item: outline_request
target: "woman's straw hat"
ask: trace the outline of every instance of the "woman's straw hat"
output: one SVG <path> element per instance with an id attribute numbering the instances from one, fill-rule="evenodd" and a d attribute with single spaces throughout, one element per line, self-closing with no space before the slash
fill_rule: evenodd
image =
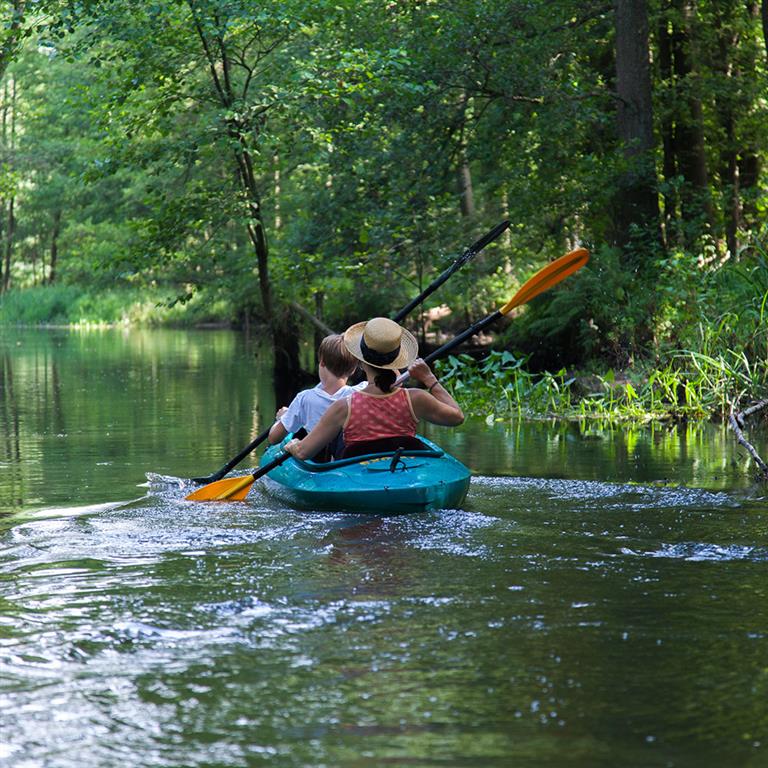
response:
<path id="1" fill-rule="evenodd" d="M 344 333 L 344 344 L 354 357 L 377 368 L 399 370 L 409 367 L 418 356 L 418 343 L 414 336 L 395 322 L 386 318 L 380 317 L 352 325 Z"/>

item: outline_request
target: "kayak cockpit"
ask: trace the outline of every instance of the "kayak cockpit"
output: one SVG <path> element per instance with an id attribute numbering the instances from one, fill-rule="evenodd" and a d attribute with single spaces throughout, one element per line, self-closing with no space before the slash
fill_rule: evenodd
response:
<path id="1" fill-rule="evenodd" d="M 294 457 L 295 462 L 307 472 L 326 472 L 333 471 L 356 464 L 366 467 L 373 462 L 379 462 L 389 459 L 390 463 L 389 471 L 393 472 L 404 466 L 402 460 L 406 458 L 425 458 L 440 459 L 446 454 L 440 449 L 431 449 L 427 448 L 423 450 L 415 449 L 400 449 L 393 451 L 366 454 L 327 462 L 317 462 L 310 460 L 302 460 Z"/>

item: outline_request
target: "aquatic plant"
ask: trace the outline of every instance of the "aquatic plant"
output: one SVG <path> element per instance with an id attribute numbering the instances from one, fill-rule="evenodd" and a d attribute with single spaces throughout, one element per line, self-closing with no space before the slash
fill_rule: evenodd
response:
<path id="1" fill-rule="evenodd" d="M 602 375 L 584 376 L 563 369 L 557 372 L 532 373 L 526 369 L 527 357 L 518 357 L 507 351 L 493 351 L 479 361 L 466 354 L 452 356 L 438 364 L 440 377 L 450 387 L 467 413 L 484 416 L 489 420 L 502 420 L 516 416 L 633 421 L 700 420 L 726 416 L 733 401 L 757 396 L 768 384 L 768 367 L 764 361 L 753 362 L 742 352 L 729 351 L 715 356 L 689 350 L 678 351 L 663 367 L 618 376 L 612 369 Z"/>

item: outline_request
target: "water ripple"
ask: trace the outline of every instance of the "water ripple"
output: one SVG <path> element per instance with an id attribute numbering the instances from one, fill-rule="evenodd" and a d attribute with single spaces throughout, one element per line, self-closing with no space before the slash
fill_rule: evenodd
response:
<path id="1" fill-rule="evenodd" d="M 647 509 L 661 507 L 697 507 L 701 506 L 739 508 L 743 503 L 731 494 L 681 486 L 664 486 L 621 484 L 596 481 L 511 477 L 473 477 L 472 486 L 497 490 L 506 493 L 512 491 L 535 492 L 546 495 L 547 499 L 580 501 L 597 500 L 604 506 L 610 501 L 617 508 Z"/>
<path id="2" fill-rule="evenodd" d="M 649 551 L 638 551 L 628 548 L 621 548 L 622 554 L 633 555 L 644 557 L 680 559 L 690 561 L 713 561 L 717 562 L 740 561 L 765 562 L 768 558 L 768 548 L 743 545 L 720 545 L 712 543 L 692 542 L 685 542 L 674 544 L 662 544 L 660 548 Z"/>

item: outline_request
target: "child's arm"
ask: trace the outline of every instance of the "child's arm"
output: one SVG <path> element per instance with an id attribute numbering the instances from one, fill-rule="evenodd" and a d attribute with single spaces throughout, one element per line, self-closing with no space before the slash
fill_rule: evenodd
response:
<path id="1" fill-rule="evenodd" d="M 276 414 L 276 421 L 270 429 L 268 436 L 268 440 L 270 444 L 276 444 L 282 441 L 286 437 L 289 432 L 296 431 L 304 425 L 304 415 L 303 411 L 304 393 L 303 391 L 295 396 L 289 406 L 284 406 L 279 409 Z"/>
<path id="2" fill-rule="evenodd" d="M 268 436 L 268 440 L 270 444 L 276 444 L 282 441 L 287 436 L 288 432 L 282 423 L 279 418 L 270 429 Z"/>
<path id="3" fill-rule="evenodd" d="M 342 428 L 346 420 L 348 411 L 348 400 L 344 398 L 333 403 L 326 411 L 318 423 L 307 436 L 301 440 L 295 439 L 286 444 L 285 450 L 297 458 L 302 459 L 312 458 L 337 435 Z"/>

